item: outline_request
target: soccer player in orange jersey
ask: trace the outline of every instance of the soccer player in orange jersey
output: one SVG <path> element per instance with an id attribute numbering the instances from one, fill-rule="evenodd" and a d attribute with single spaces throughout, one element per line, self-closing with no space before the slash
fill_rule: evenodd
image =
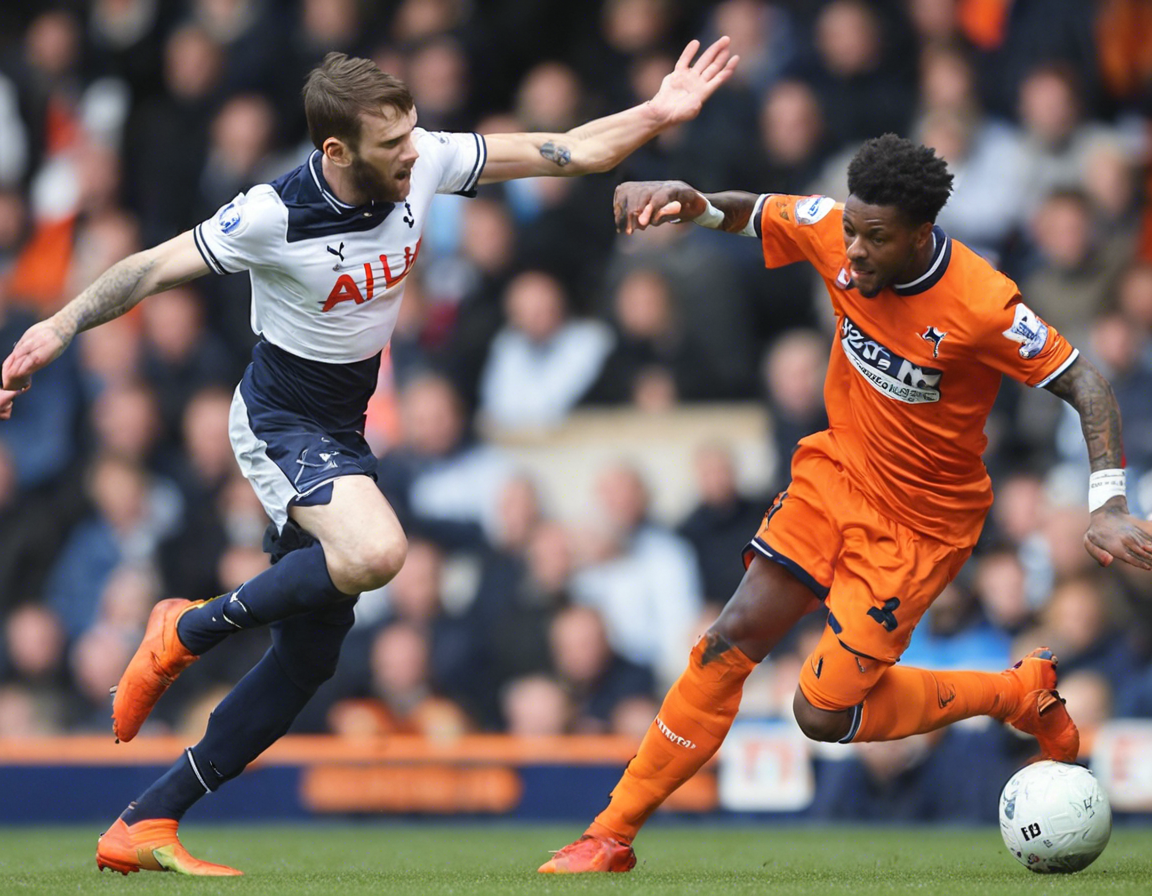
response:
<path id="1" fill-rule="evenodd" d="M 829 611 L 823 637 L 804 664 L 793 708 L 800 728 L 813 740 L 845 743 L 892 740 L 936 729 L 970 716 L 989 715 L 1036 737 L 1045 758 L 1074 761 L 1080 737 L 1056 690 L 1056 657 L 1042 647 L 1003 673 L 935 672 L 896 665 L 919 619 L 969 557 L 993 497 L 981 456 L 986 443 L 983 429 L 1003 374 L 1059 395 L 1079 412 L 1091 462 L 1086 550 L 1105 567 L 1115 559 L 1152 570 L 1152 536 L 1127 512 L 1119 413 L 1110 387 L 1093 365 L 1022 302 L 1017 285 L 933 224 L 951 191 L 953 177 L 933 151 L 890 134 L 864 144 L 848 167 L 849 199 L 841 205 L 828 197 L 738 193 L 702 194 L 683 182 L 622 183 L 613 204 L 618 231 L 685 221 L 759 239 L 769 268 L 807 259 L 827 285 L 838 324 L 824 390 L 830 428 L 801 440 L 792 458 L 792 482 L 773 504 L 745 552 L 746 576 L 714 625 L 703 635 L 603 811 L 583 835 L 539 868 L 543 872 L 628 871 L 636 864 L 631 841 L 654 810 L 717 751 L 738 709 L 744 679 L 802 616 L 823 605 Z"/>

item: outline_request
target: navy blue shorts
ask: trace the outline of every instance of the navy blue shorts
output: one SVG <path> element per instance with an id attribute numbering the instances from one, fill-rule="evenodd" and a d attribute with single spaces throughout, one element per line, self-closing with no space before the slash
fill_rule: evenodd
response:
<path id="1" fill-rule="evenodd" d="M 306 506 L 327 504 L 331 499 L 333 481 L 351 475 L 366 475 L 375 479 L 377 462 L 360 429 L 330 429 L 332 420 L 320 421 L 285 399 L 282 393 L 261 387 L 261 379 L 267 376 L 267 367 L 257 353 L 234 394 L 229 421 L 229 436 L 241 471 L 251 484 L 273 523 L 281 530 L 288 518 L 288 509 L 294 505 Z M 360 405 L 359 413 L 344 414 L 341 422 L 359 422 L 362 428 L 367 397 L 354 396 L 353 401 Z"/>

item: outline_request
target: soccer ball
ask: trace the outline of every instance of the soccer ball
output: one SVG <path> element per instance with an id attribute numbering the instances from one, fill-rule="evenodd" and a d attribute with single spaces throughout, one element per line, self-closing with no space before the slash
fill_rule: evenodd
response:
<path id="1" fill-rule="evenodd" d="M 1107 796 L 1092 773 L 1082 766 L 1052 761 L 1041 761 L 1023 768 L 1006 783 L 1000 799 L 1000 824 L 1003 840 L 1010 853 L 1029 870 L 1040 873 L 1072 873 L 1087 867 L 1102 853 L 1110 837 L 1112 820 L 1111 809 Z"/>

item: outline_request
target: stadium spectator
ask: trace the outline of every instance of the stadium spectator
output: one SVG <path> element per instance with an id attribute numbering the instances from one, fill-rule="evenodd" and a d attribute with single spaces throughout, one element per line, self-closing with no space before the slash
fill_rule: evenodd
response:
<path id="1" fill-rule="evenodd" d="M 1140 356 L 1144 346 L 1141 332 L 1119 313 L 1108 313 L 1097 317 L 1090 326 L 1090 338 L 1085 347 L 1110 381 L 1123 417 L 1126 442 L 1126 460 L 1134 481 L 1152 469 L 1152 400 L 1152 365 Z M 1083 463 L 1086 459 L 1083 449 L 1072 439 L 1066 425 L 1057 444 L 1062 455 Z M 1152 506 L 1143 510 L 1152 513 Z"/>
<path id="2" fill-rule="evenodd" d="M 379 459 L 379 486 L 409 530 L 445 542 L 453 537 L 470 537 L 474 543 L 480 533 L 494 532 L 498 493 L 512 473 L 511 461 L 495 447 L 481 442 L 469 433 L 463 402 L 448 379 L 429 374 L 410 381 L 400 397 L 405 440 Z"/>
<path id="3" fill-rule="evenodd" d="M 885 31 L 875 7 L 858 0 L 834 0 L 821 8 L 816 21 L 814 37 L 816 60 L 797 69 L 815 88 L 823 106 L 829 131 L 836 146 L 843 147 L 880 133 L 906 131 L 915 94 L 894 54 L 886 54 L 884 41 L 894 35 L 891 29 Z"/>
<path id="4" fill-rule="evenodd" d="M 547 428 L 559 425 L 595 381 L 613 342 L 608 328 L 600 322 L 571 320 L 568 316 L 568 301 L 561 283 L 543 272 L 533 271 L 518 275 L 506 288 L 504 303 L 507 325 L 495 335 L 481 379 L 479 410 L 487 424 L 504 431 Z"/>
<path id="5" fill-rule="evenodd" d="M 442 735 L 448 730 L 458 735 L 471 726 L 465 713 L 449 701 L 437 695 L 430 679 L 428 642 L 418 629 L 404 622 L 397 622 L 383 628 L 373 640 L 370 661 L 370 693 L 376 702 L 353 713 L 357 704 L 335 704 L 330 712 L 335 732 L 345 734 L 368 731 L 380 735 L 395 733 Z M 369 728 L 363 715 L 364 708 L 375 709 L 376 728 Z"/>
<path id="6" fill-rule="evenodd" d="M 62 725 L 54 723 L 49 714 L 44 712 L 45 707 L 28 688 L 19 683 L 0 685 L 0 734 L 5 740 L 49 736 L 59 734 L 64 730 Z"/>
<path id="7" fill-rule="evenodd" d="M 1062 677 L 1078 671 L 1089 671 L 1102 675 L 1112 689 L 1122 684 L 1130 671 L 1141 666 L 1116 617 L 1118 607 L 1114 594 L 1106 590 L 1095 577 L 1080 576 L 1064 581 L 1055 588 L 1042 614 L 1039 635 L 1059 656 Z"/>
<path id="8" fill-rule="evenodd" d="M 1031 230 L 1039 255 L 1039 266 L 1020 282 L 1022 293 L 1033 308 L 1048 320 L 1077 345 L 1086 347 L 1090 320 L 1103 307 L 1113 293 L 1124 261 L 1123 247 L 1108 243 L 1096 229 L 1088 197 L 1081 189 L 1055 191 L 1042 201 L 1031 222 Z"/>
<path id="9" fill-rule="evenodd" d="M 1121 276 L 1117 290 L 1117 300 L 1118 308 L 1129 325 L 1136 331 L 1135 336 L 1139 344 L 1142 363 L 1146 366 L 1152 365 L 1152 264 L 1145 262 L 1138 262 L 1129 265 Z"/>
<path id="10" fill-rule="evenodd" d="M 585 399 L 592 404 L 631 404 L 642 410 L 665 410 L 682 400 L 700 399 L 719 390 L 718 377 L 711 367 L 695 333 L 680 320 L 667 276 L 658 271 L 640 268 L 629 272 L 616 289 L 613 321 L 616 343 L 605 360 L 597 380 Z"/>
<path id="11" fill-rule="evenodd" d="M 677 528 L 678 533 L 693 545 L 699 565 L 705 602 L 723 603 L 734 591 L 745 571 L 739 557 L 756 529 L 769 503 L 763 498 L 756 500 L 741 493 L 738 488 L 734 458 L 729 446 L 719 443 L 709 443 L 697 449 L 693 458 L 696 489 L 699 502 Z"/>
<path id="12" fill-rule="evenodd" d="M 530 675 L 513 680 L 506 685 L 501 694 L 501 705 L 507 733 L 515 737 L 529 738 L 560 735 L 568 732 L 571 723 L 572 709 L 566 692 L 558 682 L 545 675 Z"/>
<path id="13" fill-rule="evenodd" d="M 1027 175 L 1025 156 L 1009 130 L 1001 124 L 978 121 L 972 112 L 940 109 L 928 112 L 919 124 L 919 139 L 947 160 L 955 178 L 954 192 L 938 218 L 941 227 L 993 262 L 1000 260 L 1007 243 L 1023 220 L 1024 185 Z"/>
<path id="14" fill-rule="evenodd" d="M 793 330 L 782 335 L 766 353 L 762 365 L 762 378 L 771 421 L 773 446 L 776 465 L 776 479 L 782 484 L 787 478 L 791 455 L 800 439 L 827 426 L 827 420 L 823 403 L 823 382 L 827 359 L 827 340 L 812 330 Z"/>
<path id="15" fill-rule="evenodd" d="M 654 684 L 651 671 L 646 667 L 632 663 L 615 654 L 609 646 L 603 620 L 595 609 L 584 606 L 575 606 L 560 610 L 552 621 L 548 633 L 554 668 L 560 682 L 567 691 L 572 709 L 572 730 L 576 733 L 603 733 L 609 729 L 614 713 L 622 701 L 637 697 L 651 699 Z"/>
<path id="16" fill-rule="evenodd" d="M 197 218 L 204 219 L 254 184 L 272 180 L 285 166 L 281 160 L 270 159 L 275 125 L 275 112 L 269 101 L 259 94 L 242 94 L 230 98 L 215 116 L 210 126 L 210 140 L 207 157 L 198 180 Z"/>
<path id="17" fill-rule="evenodd" d="M 160 541 L 170 534 L 178 522 L 181 509 L 178 497 L 150 477 L 146 470 L 131 460 L 105 454 L 95 460 L 88 471 L 87 490 L 94 511 L 68 533 L 45 585 L 45 598 L 59 615 L 70 639 L 79 637 L 96 618 L 100 594 L 108 578 L 120 563 L 127 560 L 148 561 L 152 559 Z"/>
<path id="18" fill-rule="evenodd" d="M 921 623 L 914 632 L 908 648 L 901 658 L 902 662 L 932 669 L 981 669 L 987 671 L 999 671 L 1012 664 L 1011 640 L 1005 632 L 991 623 L 982 612 L 982 605 L 968 589 L 953 581 L 937 598 Z"/>
<path id="19" fill-rule="evenodd" d="M 69 725 L 71 730 L 103 733 L 107 731 L 109 691 L 117 682 L 132 653 L 131 637 L 111 625 L 98 624 L 84 630 L 72 645 L 69 655 L 69 663 L 74 685 Z M 149 727 L 157 728 L 162 727 L 158 717 Z"/>
<path id="20" fill-rule="evenodd" d="M 728 182 L 756 184 L 767 190 L 804 194 L 823 166 L 828 153 L 827 130 L 823 109 L 810 86 L 799 80 L 785 80 L 776 84 L 768 91 L 760 108 L 757 155 L 741 152 Z"/>
<path id="21" fill-rule="evenodd" d="M 1084 121 L 1084 98 L 1077 74 L 1068 64 L 1047 62 L 1033 68 L 1019 86 L 1018 113 L 1023 130 L 1022 146 L 1027 158 L 1028 176 L 1024 208 L 1026 213 L 1034 213 L 1046 197 L 1057 191 L 1073 189 L 1083 184 L 1089 159 L 1098 144 L 1116 141 L 1115 132 L 1100 122 Z"/>
<path id="22" fill-rule="evenodd" d="M 507 482 L 500 496 L 497 541 L 481 552 L 478 583 L 466 612 L 484 654 L 485 672 L 492 686 L 487 687 L 483 717 L 488 723 L 495 718 L 495 697 L 501 684 L 516 676 L 549 669 L 550 658 L 546 636 L 548 624 L 556 610 L 568 603 L 567 587 L 572 565 L 566 529 L 558 523 L 543 520 L 534 481 L 518 475 Z"/>
<path id="23" fill-rule="evenodd" d="M 984 616 L 991 622 L 997 632 L 1007 636 L 1016 636 L 1032 626 L 1034 619 L 1034 608 L 1029 604 L 1026 588 L 1026 574 L 1016 550 L 1009 546 L 983 550 L 975 562 L 975 568 L 972 575 L 973 587 Z"/>
<path id="24" fill-rule="evenodd" d="M 1113 714 L 1113 687 L 1108 678 L 1098 672 L 1085 669 L 1062 675 L 1060 683 L 1060 692 L 1071 712 L 1076 714 L 1077 724 L 1081 731 L 1081 758 L 1086 761 L 1090 759 L 1098 730 Z"/>
<path id="25" fill-rule="evenodd" d="M 142 308 L 143 339 L 141 365 L 142 376 L 154 388 L 166 439 L 170 442 L 178 438 L 187 406 L 206 386 L 227 389 L 229 396 L 239 368 L 221 338 L 205 329 L 203 300 L 192 287 L 182 287 L 153 297 Z M 192 434 L 185 424 L 183 431 L 186 442 Z M 218 451 L 227 452 L 227 439 Z"/>
<path id="26" fill-rule="evenodd" d="M 570 587 L 575 602 L 597 609 L 604 620 L 612 648 L 627 660 L 650 667 L 664 687 L 676 673 L 691 629 L 701 608 L 702 592 L 697 563 L 690 544 L 649 519 L 650 500 L 647 487 L 636 468 L 618 462 L 605 468 L 596 479 L 596 495 L 602 518 L 600 525 L 603 532 L 602 554 L 575 574 Z"/>
<path id="27" fill-rule="evenodd" d="M 66 640 L 60 621 L 54 612 L 41 604 L 27 603 L 15 608 L 5 619 L 3 634 L 3 682 L 19 684 L 35 701 L 38 718 L 54 730 L 64 729 L 69 698 L 65 656 Z"/>

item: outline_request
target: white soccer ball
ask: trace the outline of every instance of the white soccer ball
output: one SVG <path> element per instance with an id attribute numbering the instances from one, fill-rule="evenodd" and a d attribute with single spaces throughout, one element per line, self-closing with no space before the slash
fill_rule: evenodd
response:
<path id="1" fill-rule="evenodd" d="M 1052 761 L 1041 761 L 1025 767 L 1014 775 L 1005 786 L 1000 799 L 1000 824 L 1003 840 L 1010 853 L 1029 870 L 1040 873 L 1072 873 L 1087 867 L 1102 853 L 1109 840 L 1112 822 L 1110 803 L 1104 791 L 1092 773 L 1082 766 Z"/>

